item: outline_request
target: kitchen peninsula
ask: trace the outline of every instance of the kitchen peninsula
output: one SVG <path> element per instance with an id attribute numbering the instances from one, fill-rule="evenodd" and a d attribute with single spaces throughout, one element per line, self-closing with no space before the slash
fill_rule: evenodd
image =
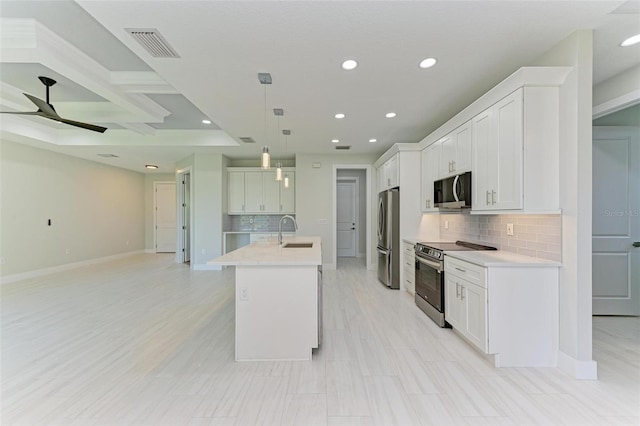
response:
<path id="1" fill-rule="evenodd" d="M 295 236 L 285 238 L 282 244 L 278 244 L 277 238 L 271 238 L 253 243 L 208 262 L 213 265 L 235 266 L 235 361 L 278 360 L 311 360 L 312 348 L 318 348 L 322 338 L 322 294 L 321 271 L 322 257 L 320 237 Z"/>

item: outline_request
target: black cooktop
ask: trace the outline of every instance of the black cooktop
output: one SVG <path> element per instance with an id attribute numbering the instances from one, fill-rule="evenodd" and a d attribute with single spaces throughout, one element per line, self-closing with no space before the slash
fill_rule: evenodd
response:
<path id="1" fill-rule="evenodd" d="M 428 248 L 436 250 L 445 251 L 459 251 L 482 250 L 496 250 L 496 247 L 487 246 L 468 242 L 460 241 L 454 242 L 419 242 L 418 245 Z"/>

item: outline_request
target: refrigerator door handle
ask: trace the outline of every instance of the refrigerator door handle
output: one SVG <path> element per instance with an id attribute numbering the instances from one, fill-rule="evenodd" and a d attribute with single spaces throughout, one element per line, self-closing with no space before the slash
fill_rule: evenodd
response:
<path id="1" fill-rule="evenodd" d="M 378 240 L 379 242 L 382 238 L 382 234 L 384 219 L 383 202 L 381 198 L 379 199 L 378 210 L 378 227 L 377 232 Z"/>
<path id="2" fill-rule="evenodd" d="M 385 256 L 387 256 L 389 252 L 390 251 L 382 249 L 378 247 L 377 248 L 377 252 Z"/>

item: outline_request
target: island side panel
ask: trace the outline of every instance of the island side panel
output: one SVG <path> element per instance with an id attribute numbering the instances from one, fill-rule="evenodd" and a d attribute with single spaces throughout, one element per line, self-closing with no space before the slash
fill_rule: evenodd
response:
<path id="1" fill-rule="evenodd" d="M 236 266 L 236 361 L 263 360 L 310 360 L 312 348 L 317 346 L 318 337 L 317 274 L 317 266 Z"/>

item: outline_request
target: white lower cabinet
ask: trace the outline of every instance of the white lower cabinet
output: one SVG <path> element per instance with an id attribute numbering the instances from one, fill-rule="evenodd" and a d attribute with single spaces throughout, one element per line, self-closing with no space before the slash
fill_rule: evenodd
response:
<path id="1" fill-rule="evenodd" d="M 402 255 L 403 273 L 404 287 L 410 294 L 415 295 L 415 254 L 414 245 L 410 243 L 403 242 L 403 251 Z"/>
<path id="2" fill-rule="evenodd" d="M 557 366 L 558 358 L 559 321 L 558 310 L 558 265 L 520 266 L 516 264 L 484 267 L 445 255 L 445 319 L 458 334 L 485 354 L 493 355 L 495 367 L 526 367 Z"/>

